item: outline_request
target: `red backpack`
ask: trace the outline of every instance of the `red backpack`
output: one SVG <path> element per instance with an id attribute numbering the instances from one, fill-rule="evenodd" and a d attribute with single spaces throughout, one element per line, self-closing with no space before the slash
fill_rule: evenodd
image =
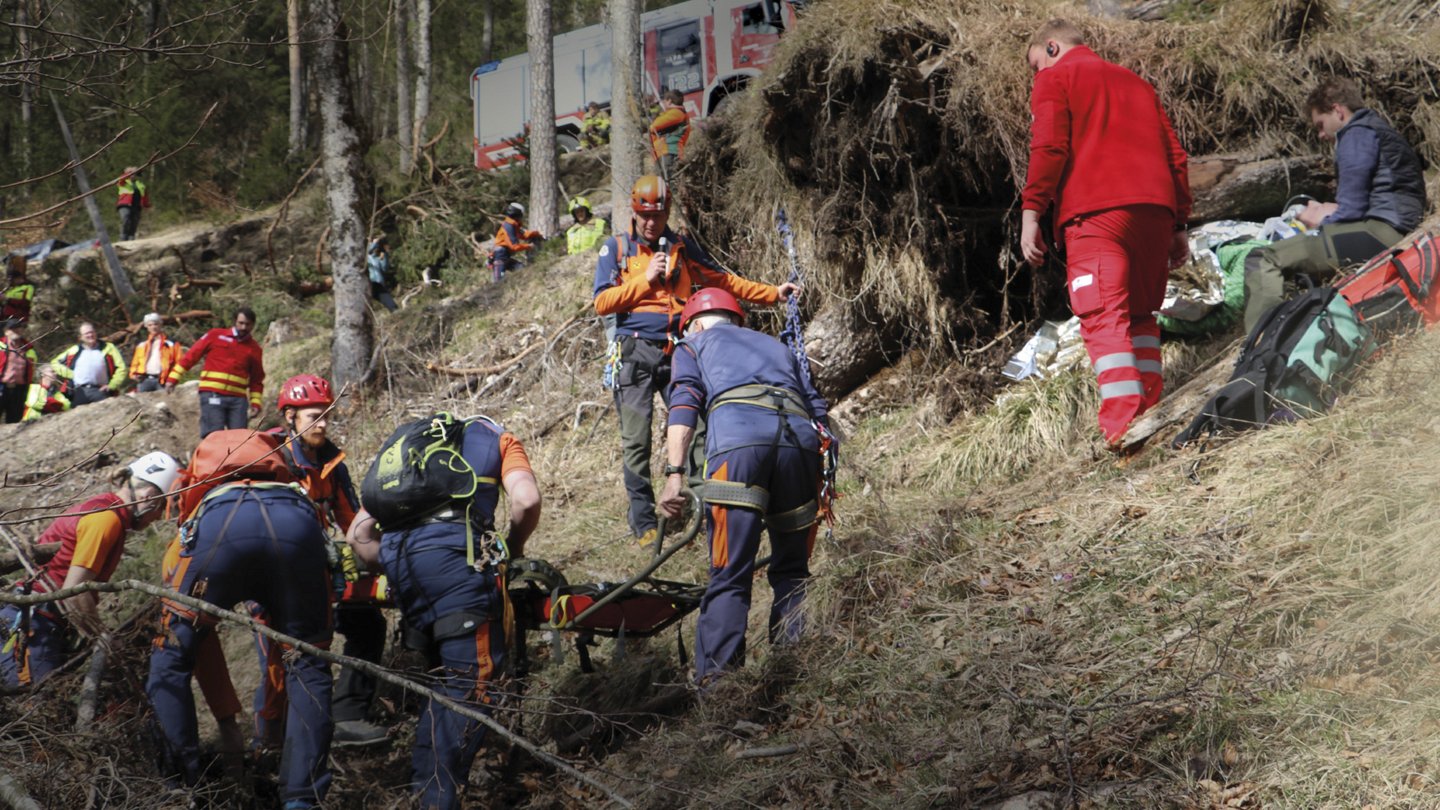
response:
<path id="1" fill-rule="evenodd" d="M 211 432 L 197 447 L 188 466 L 181 476 L 177 498 L 179 520 L 183 522 L 191 517 L 206 495 L 217 486 L 231 481 L 244 480 L 261 480 L 287 483 L 293 481 L 293 475 L 280 449 L 282 438 L 276 434 L 255 432 L 243 428 Z"/>
<path id="2" fill-rule="evenodd" d="M 1425 233 L 1407 245 L 1399 245 L 1373 258 L 1362 267 L 1337 285 L 1340 295 L 1348 301 L 1362 323 L 1369 327 L 1377 337 L 1387 337 L 1440 321 L 1440 285 L 1436 282 L 1440 271 L 1440 248 L 1433 234 Z"/>

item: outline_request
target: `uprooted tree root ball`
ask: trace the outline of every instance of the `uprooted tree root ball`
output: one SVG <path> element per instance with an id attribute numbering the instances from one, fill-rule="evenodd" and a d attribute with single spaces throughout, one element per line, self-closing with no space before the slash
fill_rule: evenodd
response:
<path id="1" fill-rule="evenodd" d="M 1027 166 L 1030 73 L 1023 59 L 1027 38 L 1056 10 L 1047 3 L 834 0 L 815 5 L 782 44 L 777 64 L 705 130 L 685 162 L 681 195 L 687 216 L 709 244 L 726 247 L 726 259 L 742 269 L 776 281 L 789 264 L 774 234 L 774 209 L 783 204 L 799 235 L 797 246 L 810 275 L 817 330 L 834 320 L 863 325 L 876 334 L 871 346 L 816 347 L 821 379 L 836 394 L 850 390 L 898 349 L 909 345 L 952 352 L 986 342 L 1017 323 L 1064 312 L 1057 272 L 1033 274 L 1018 257 L 1018 193 Z M 1440 160 L 1440 115 L 1431 90 L 1440 80 L 1440 42 L 1431 34 L 1379 26 L 1327 0 L 1232 3 L 1203 21 L 1147 23 L 1076 16 L 1096 52 L 1140 73 L 1155 85 L 1191 157 L 1217 153 L 1300 155 L 1320 152 L 1302 112 L 1303 99 L 1319 78 L 1333 73 L 1360 77 L 1366 96 L 1434 163 Z M 845 357 L 858 352 L 872 360 L 861 364 Z"/>

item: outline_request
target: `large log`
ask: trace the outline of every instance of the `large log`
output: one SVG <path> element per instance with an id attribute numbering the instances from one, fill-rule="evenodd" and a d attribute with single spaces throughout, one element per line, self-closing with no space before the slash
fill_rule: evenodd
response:
<path id="1" fill-rule="evenodd" d="M 1190 221 L 1203 222 L 1224 219 L 1259 221 L 1280 214 L 1287 200 L 1298 194 L 1306 194 L 1323 199 L 1333 198 L 1334 179 L 1325 160 L 1319 156 L 1280 158 L 1261 157 L 1257 155 L 1236 154 L 1192 157 L 1189 163 L 1189 177 L 1194 204 Z"/>
<path id="2" fill-rule="evenodd" d="M 829 304 L 818 313 L 805 331 L 805 341 L 815 383 L 820 392 L 833 402 L 856 388 L 872 375 L 898 358 L 901 344 L 899 328 L 891 321 L 869 314 L 852 302 L 840 301 Z"/>

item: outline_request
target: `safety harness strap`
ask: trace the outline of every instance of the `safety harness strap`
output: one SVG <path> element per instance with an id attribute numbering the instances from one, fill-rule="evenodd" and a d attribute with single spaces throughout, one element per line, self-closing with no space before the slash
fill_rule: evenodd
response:
<path id="1" fill-rule="evenodd" d="M 782 387 L 759 384 L 746 384 L 724 391 L 713 398 L 709 409 L 712 413 L 718 407 L 728 404 L 745 404 L 764 408 L 787 414 L 798 416 L 809 420 L 811 416 L 805 401 L 798 393 Z"/>
<path id="2" fill-rule="evenodd" d="M 707 479 L 704 486 L 702 497 L 704 502 L 718 505 L 750 509 L 765 514 L 768 510 L 771 494 L 763 487 L 742 482 Z"/>
<path id="3" fill-rule="evenodd" d="M 782 513 L 767 515 L 766 522 L 771 534 L 799 531 L 807 528 L 816 523 L 819 513 L 819 504 L 817 500 L 813 499 L 800 506 Z"/>

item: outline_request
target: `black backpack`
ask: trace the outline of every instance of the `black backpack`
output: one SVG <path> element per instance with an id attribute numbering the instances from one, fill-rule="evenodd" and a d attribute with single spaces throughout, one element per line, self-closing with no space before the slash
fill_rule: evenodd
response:
<path id="1" fill-rule="evenodd" d="M 1325 411 L 1348 380 L 1349 373 L 1373 348 L 1369 330 L 1359 323 L 1352 308 L 1333 286 L 1314 288 L 1267 311 L 1244 342 L 1231 379 L 1205 405 L 1184 431 L 1171 443 L 1175 449 L 1218 432 L 1253 429 L 1281 419 L 1292 419 Z"/>
<path id="2" fill-rule="evenodd" d="M 449 507 L 457 510 L 457 517 L 464 516 L 477 487 L 476 473 L 461 453 L 466 423 L 446 412 L 400 425 L 384 443 L 364 478 L 361 495 L 364 509 L 375 518 L 383 531 L 406 528 Z"/>

